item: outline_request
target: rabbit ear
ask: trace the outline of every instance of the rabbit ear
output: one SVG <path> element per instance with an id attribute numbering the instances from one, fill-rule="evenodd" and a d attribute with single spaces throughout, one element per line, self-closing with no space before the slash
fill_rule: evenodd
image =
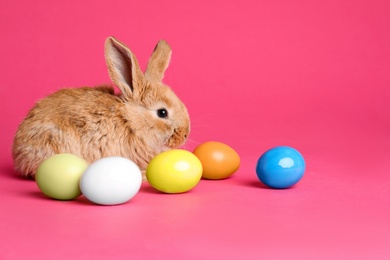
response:
<path id="1" fill-rule="evenodd" d="M 125 97 L 132 97 L 134 90 L 138 89 L 143 81 L 144 77 L 140 68 L 137 60 L 128 47 L 113 37 L 106 38 L 105 47 L 105 56 L 110 78 L 113 82 L 122 92 Z"/>
<path id="2" fill-rule="evenodd" d="M 164 73 L 169 64 L 172 52 L 170 47 L 166 41 L 162 40 L 160 40 L 156 46 L 148 63 L 147 68 L 145 74 L 145 78 L 153 82 L 161 82 L 164 76 Z"/>

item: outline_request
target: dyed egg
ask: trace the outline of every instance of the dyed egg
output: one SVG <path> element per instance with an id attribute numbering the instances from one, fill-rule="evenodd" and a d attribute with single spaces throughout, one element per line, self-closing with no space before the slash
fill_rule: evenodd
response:
<path id="1" fill-rule="evenodd" d="M 89 200 L 97 204 L 104 205 L 115 205 L 125 203 L 134 197 L 138 192 L 141 186 L 142 180 L 142 175 L 138 166 L 130 160 L 120 157 L 106 157 L 92 163 L 85 171 L 80 180 L 80 188 L 84 196 Z"/>
<path id="2" fill-rule="evenodd" d="M 264 184 L 272 188 L 276 188 L 281 189 L 290 187 L 294 185 L 301 180 L 304 174 L 305 170 L 305 162 L 303 156 L 295 149 L 291 147 L 285 146 L 280 146 L 270 149 L 261 155 L 257 163 L 256 170 L 257 176 L 260 181 Z"/>
<path id="3" fill-rule="evenodd" d="M 229 146 L 223 143 L 219 142 L 210 141 L 199 145 L 193 152 L 199 159 L 202 163 L 203 169 L 202 177 L 206 179 L 224 179 L 230 176 L 237 171 L 240 165 L 240 158 L 236 151 Z"/>
<path id="4" fill-rule="evenodd" d="M 75 155 L 62 153 L 64 154 L 57 154 L 48 158 L 41 163 L 38 168 L 35 176 L 35 180 L 39 188 L 46 196 L 60 200 L 70 200 L 82 195 L 79 186 L 79 180 L 85 170 L 88 166 L 88 164 L 85 160 Z"/>
<path id="5" fill-rule="evenodd" d="M 198 184 L 201 178 L 202 172 L 202 165 L 198 158 L 195 155 L 188 151 L 179 149 L 174 149 L 159 154 L 151 160 L 146 169 L 146 177 L 150 185 L 161 192 L 168 193 L 182 193 L 190 190 Z"/>

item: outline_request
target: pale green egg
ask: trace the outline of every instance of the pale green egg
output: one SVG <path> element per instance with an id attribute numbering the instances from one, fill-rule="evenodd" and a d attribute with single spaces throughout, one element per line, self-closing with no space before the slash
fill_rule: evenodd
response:
<path id="1" fill-rule="evenodd" d="M 79 182 L 82 175 L 89 165 L 85 160 L 75 155 L 63 153 L 52 156 L 42 162 L 38 168 L 35 176 L 35 180 L 40 190 L 49 197 L 60 200 L 71 200 L 76 198 L 82 194 L 79 187 Z"/>

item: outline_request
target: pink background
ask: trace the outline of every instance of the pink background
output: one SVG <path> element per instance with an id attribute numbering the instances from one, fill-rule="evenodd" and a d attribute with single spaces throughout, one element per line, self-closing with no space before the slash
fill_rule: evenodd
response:
<path id="1" fill-rule="evenodd" d="M 23 1 L 17 0 L 0 2 L 0 103 L 1 119 L 0 142 L 0 259 L 173 259 L 390 259 L 390 190 L 389 186 L 390 148 L 390 2 L 366 0 L 292 1 L 283 0 L 225 1 L 112 1 Z M 198 144 L 210 140 L 222 141 L 237 150 L 242 160 L 241 168 L 232 178 L 221 181 L 201 181 L 196 188 L 185 194 L 168 195 L 157 193 L 145 183 L 137 196 L 127 204 L 110 207 L 93 205 L 81 197 L 75 201 L 63 202 L 46 199 L 39 191 L 35 183 L 18 177 L 13 170 L 10 149 L 17 126 L 37 100 L 62 87 L 91 86 L 109 82 L 103 54 L 104 39 L 110 35 L 116 36 L 131 48 L 144 68 L 151 52 L 159 39 L 165 38 L 173 48 L 172 61 L 164 79 L 187 105 L 192 119 L 192 132 L 185 148 L 191 150 Z M 258 182 L 255 173 L 255 162 L 265 150 L 276 145 L 290 145 L 300 150 L 306 159 L 307 170 L 301 182 L 293 188 L 285 190 L 267 189 Z"/>

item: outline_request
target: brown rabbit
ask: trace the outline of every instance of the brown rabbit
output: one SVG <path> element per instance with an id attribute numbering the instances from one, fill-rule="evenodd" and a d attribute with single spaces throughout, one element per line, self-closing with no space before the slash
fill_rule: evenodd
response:
<path id="1" fill-rule="evenodd" d="M 113 88 L 109 86 L 102 86 L 94 88 L 87 87 L 71 89 L 62 89 L 40 101 L 33 107 L 19 127 L 16 133 L 13 144 L 13 157 L 16 170 L 26 177 L 34 177 L 39 164 L 48 157 L 60 153 L 70 153 L 80 156 L 90 163 L 98 159 L 109 156 L 121 156 L 133 160 L 144 171 L 149 161 L 160 152 L 177 147 L 184 143 L 190 131 L 189 115 L 184 105 L 173 92 L 170 88 L 161 82 L 171 57 L 171 47 L 162 39 L 157 45 L 148 63 L 145 75 L 141 70 L 135 56 L 125 45 L 113 37 L 109 37 L 105 44 L 105 56 L 110 77 L 114 84 L 121 90 L 121 94 L 116 95 Z"/>

